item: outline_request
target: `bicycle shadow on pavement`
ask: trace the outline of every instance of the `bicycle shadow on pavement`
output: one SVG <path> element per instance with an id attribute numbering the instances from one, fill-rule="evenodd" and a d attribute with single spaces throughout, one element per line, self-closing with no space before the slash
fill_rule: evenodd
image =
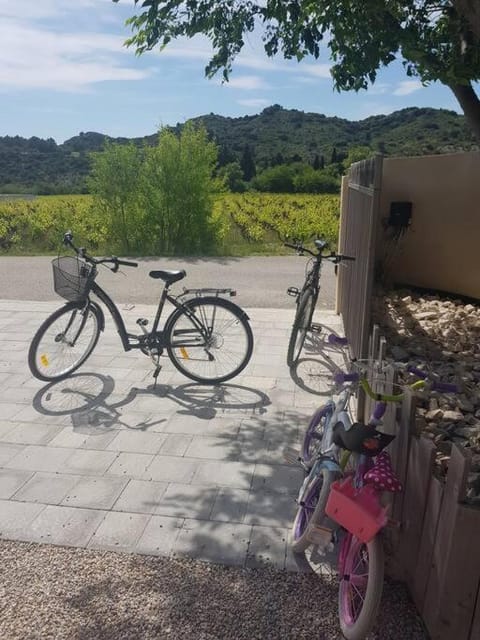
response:
<path id="1" fill-rule="evenodd" d="M 336 331 L 329 327 L 322 325 L 322 333 L 308 332 L 299 360 L 290 368 L 290 376 L 297 386 L 309 393 L 320 396 L 331 396 L 334 390 L 333 376 L 340 371 L 348 370 L 349 364 L 349 357 L 346 349 L 329 343 L 326 337 L 331 334 L 338 335 Z"/>
<path id="2" fill-rule="evenodd" d="M 115 382 L 111 376 L 95 373 L 80 373 L 71 376 L 65 380 L 51 383 L 40 389 L 33 398 L 33 408 L 41 414 L 51 416 L 70 416 L 74 429 L 84 433 L 93 434 L 120 427 L 135 430 L 146 431 L 168 419 L 165 407 L 155 407 L 155 399 L 162 400 L 167 398 L 170 402 L 168 414 L 177 414 L 189 415 L 204 420 L 213 419 L 219 414 L 234 410 L 242 412 L 262 413 L 267 411 L 266 407 L 271 404 L 269 397 L 262 391 L 248 387 L 230 384 L 212 385 L 199 385 L 191 383 L 175 386 L 166 384 L 150 385 L 145 388 L 133 387 L 124 394 L 116 393 Z M 132 406 L 136 400 L 143 398 L 153 399 L 149 410 L 137 413 Z M 141 419 L 142 414 L 148 413 L 157 414 L 162 410 L 164 417 L 157 419 Z"/>

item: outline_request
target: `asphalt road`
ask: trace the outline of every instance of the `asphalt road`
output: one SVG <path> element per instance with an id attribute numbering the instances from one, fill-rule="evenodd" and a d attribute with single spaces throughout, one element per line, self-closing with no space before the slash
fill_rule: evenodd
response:
<path id="1" fill-rule="evenodd" d="M 114 274 L 103 268 L 96 279 L 117 302 L 153 304 L 157 303 L 161 287 L 161 281 L 149 279 L 148 272 L 153 269 L 185 269 L 188 277 L 172 286 L 172 293 L 180 293 L 183 287 L 191 288 L 206 287 L 233 288 L 237 290 L 237 303 L 248 308 L 293 308 L 294 299 L 286 295 L 286 289 L 290 286 L 300 287 L 303 282 L 307 259 L 299 256 L 276 256 L 270 257 L 220 258 L 146 258 L 136 259 L 139 263 L 139 268 L 123 268 L 123 273 Z M 51 300 L 58 298 L 53 289 L 51 257 L 0 257 L 0 299 Z M 318 308 L 333 309 L 335 300 L 335 278 L 333 266 L 326 262 L 322 270 L 321 287 Z"/>

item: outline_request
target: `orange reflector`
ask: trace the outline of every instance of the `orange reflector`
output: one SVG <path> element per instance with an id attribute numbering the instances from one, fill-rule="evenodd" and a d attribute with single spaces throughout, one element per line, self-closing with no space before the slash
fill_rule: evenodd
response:
<path id="1" fill-rule="evenodd" d="M 49 365 L 49 361 L 47 356 L 44 354 L 42 354 L 40 358 L 41 364 L 46 367 Z"/>
<path id="2" fill-rule="evenodd" d="M 180 351 L 184 359 L 189 359 L 189 357 L 188 353 L 184 347 L 180 347 Z"/>

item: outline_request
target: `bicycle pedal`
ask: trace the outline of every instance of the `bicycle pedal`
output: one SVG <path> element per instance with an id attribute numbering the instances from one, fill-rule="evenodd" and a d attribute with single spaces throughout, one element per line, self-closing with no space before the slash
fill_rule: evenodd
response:
<path id="1" fill-rule="evenodd" d="M 300 290 L 296 287 L 289 287 L 287 290 L 287 294 L 293 297 L 298 297 Z"/>
<path id="2" fill-rule="evenodd" d="M 136 320 L 136 324 L 137 324 L 140 326 L 147 326 L 148 324 L 148 319 L 143 318 L 139 318 Z"/>
<path id="3" fill-rule="evenodd" d="M 300 452 L 299 451 L 292 448 L 288 447 L 284 448 L 282 453 L 283 455 L 284 460 L 289 464 L 296 465 L 300 462 L 301 462 Z"/>
<path id="4" fill-rule="evenodd" d="M 321 324 L 315 323 L 311 323 L 310 327 L 310 331 L 314 333 L 318 333 L 319 334 L 323 332 L 323 327 Z"/>

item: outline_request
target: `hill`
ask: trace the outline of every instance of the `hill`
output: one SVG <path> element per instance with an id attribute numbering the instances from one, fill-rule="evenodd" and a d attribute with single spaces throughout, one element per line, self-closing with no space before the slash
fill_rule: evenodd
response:
<path id="1" fill-rule="evenodd" d="M 375 116 L 359 121 L 354 121 L 312 113 L 284 109 L 278 105 L 272 105 L 257 115 L 232 118 L 211 114 L 192 119 L 197 123 L 203 123 L 220 148 L 219 165 L 241 159 L 246 150 L 253 155 L 258 170 L 274 165 L 299 161 L 313 163 L 316 156 L 326 164 L 344 157 L 352 146 L 368 146 L 387 155 L 423 155 L 477 149 L 478 145 L 466 125 L 464 117 L 452 111 L 426 108 L 408 108 L 383 116 Z M 142 138 L 112 138 L 97 132 L 81 133 L 59 145 L 52 138 L 45 140 L 35 137 L 28 139 L 17 136 L 0 137 L 0 192 L 77 193 L 86 191 L 85 179 L 89 170 L 89 153 L 102 150 L 106 140 L 123 144 L 131 140 L 136 144 L 156 144 L 156 134 Z M 179 131 L 183 125 L 177 124 L 172 130 Z"/>

